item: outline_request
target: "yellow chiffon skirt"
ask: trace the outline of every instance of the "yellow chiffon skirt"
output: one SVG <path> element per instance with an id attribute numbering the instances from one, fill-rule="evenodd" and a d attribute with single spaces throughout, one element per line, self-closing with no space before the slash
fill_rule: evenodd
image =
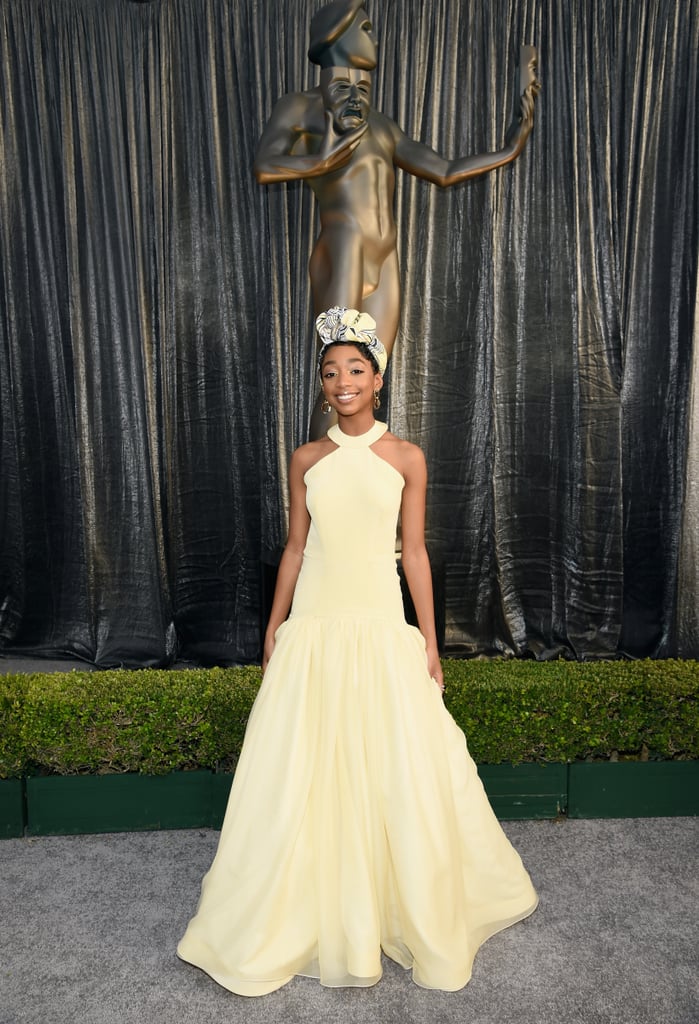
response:
<path id="1" fill-rule="evenodd" d="M 288 620 L 277 632 L 276 648 L 251 715 L 215 859 L 203 882 L 199 906 L 179 945 L 178 954 L 236 994 L 261 995 L 275 990 L 298 974 L 316 977 L 327 986 L 370 986 L 381 978 L 381 951 L 408 969 L 417 985 L 454 991 L 468 983 L 476 950 L 488 937 L 532 913 L 538 898 L 527 873 L 492 812 L 463 735 L 443 705 L 439 689 L 428 675 L 422 635 L 407 623 L 372 616 L 299 615 Z"/>

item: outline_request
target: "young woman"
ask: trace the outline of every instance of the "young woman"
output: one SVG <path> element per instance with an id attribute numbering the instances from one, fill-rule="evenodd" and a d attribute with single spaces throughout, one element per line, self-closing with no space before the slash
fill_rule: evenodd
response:
<path id="1" fill-rule="evenodd" d="M 335 410 L 338 420 L 324 438 L 298 448 L 291 459 L 289 537 L 280 565 L 264 652 L 264 680 L 251 714 L 215 859 L 203 882 L 199 907 L 178 947 L 179 956 L 207 971 L 218 983 L 241 995 L 262 995 L 281 987 L 297 974 L 312 976 L 329 986 L 369 986 L 380 980 L 382 951 L 412 972 L 414 981 L 425 987 L 456 991 L 468 982 L 476 950 L 491 935 L 531 914 L 538 902 L 531 881 L 490 808 L 462 734 L 442 704 L 443 684 L 435 633 L 430 569 L 424 542 L 426 470 L 421 450 L 393 435 L 374 418 L 387 358 L 371 316 L 336 306 L 315 321 L 322 342 L 319 366 L 326 411 Z M 396 523 L 400 511 L 403 567 L 417 613 L 419 630 L 405 622 L 395 556 Z"/>

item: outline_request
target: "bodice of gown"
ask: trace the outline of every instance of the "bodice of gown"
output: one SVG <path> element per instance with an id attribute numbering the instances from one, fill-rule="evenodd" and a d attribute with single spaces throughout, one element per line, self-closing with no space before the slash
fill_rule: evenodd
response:
<path id="1" fill-rule="evenodd" d="M 344 434 L 337 425 L 329 429 L 328 436 L 338 447 L 310 468 L 305 475 L 306 499 L 311 522 L 291 614 L 321 616 L 344 614 L 385 618 L 404 618 L 395 554 L 396 527 L 404 481 L 400 473 L 370 448 L 385 433 L 386 425 L 377 421 L 369 431 L 357 437 Z"/>

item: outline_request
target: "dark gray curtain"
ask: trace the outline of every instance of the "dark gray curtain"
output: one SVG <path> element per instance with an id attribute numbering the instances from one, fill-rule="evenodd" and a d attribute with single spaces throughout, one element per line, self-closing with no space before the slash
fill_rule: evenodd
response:
<path id="1" fill-rule="evenodd" d="M 306 56 L 309 18 L 320 3 L 301 0 L 5 0 L 0 7 L 0 447 L 0 644 L 6 648 L 77 655 L 101 665 L 256 659 L 267 584 L 285 538 L 286 466 L 292 448 L 304 440 L 316 386 L 307 264 L 315 232 L 313 201 L 304 185 L 259 187 L 251 174 L 255 147 L 276 97 L 316 82 Z M 515 165 L 447 192 L 399 173 L 396 207 L 404 295 L 401 328 L 390 372 L 387 416 L 394 431 L 424 446 L 430 468 L 428 539 L 452 653 L 580 657 L 699 655 L 699 363 L 696 351 L 699 14 L 695 0 L 490 0 L 370 0 L 380 44 L 374 103 L 409 133 L 451 156 L 499 148 L 512 115 L 519 44 L 537 44 L 543 85 L 533 137 Z"/>

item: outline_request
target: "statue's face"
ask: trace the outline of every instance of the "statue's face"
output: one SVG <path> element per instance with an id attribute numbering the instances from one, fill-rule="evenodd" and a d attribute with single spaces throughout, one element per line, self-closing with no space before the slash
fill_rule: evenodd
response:
<path id="1" fill-rule="evenodd" d="M 377 40 L 366 9 L 360 8 L 351 24 L 339 38 L 333 44 L 332 49 L 334 64 L 369 70 L 373 69 L 377 62 Z"/>
<path id="2" fill-rule="evenodd" d="M 370 109 L 371 91 L 371 77 L 369 72 L 356 68 L 333 67 L 321 69 L 320 86 L 325 108 L 332 113 L 335 131 L 339 134 L 344 134 L 357 128 L 368 119 Z"/>

